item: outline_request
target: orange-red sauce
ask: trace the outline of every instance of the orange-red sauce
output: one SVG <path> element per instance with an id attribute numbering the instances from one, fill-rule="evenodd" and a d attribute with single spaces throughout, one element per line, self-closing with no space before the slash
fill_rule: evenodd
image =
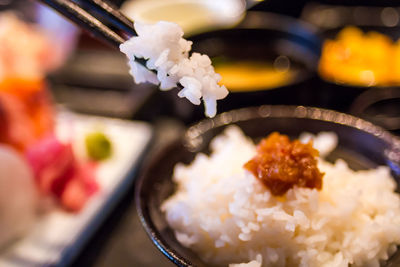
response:
<path id="1" fill-rule="evenodd" d="M 278 196 L 285 194 L 290 189 L 294 186 L 321 189 L 322 187 L 322 178 L 324 174 L 320 172 L 317 166 L 317 157 L 319 152 L 312 147 L 312 142 L 304 144 L 298 140 L 290 141 L 288 136 L 274 132 L 260 142 L 257 147 L 257 152 L 256 156 L 245 164 L 243 167 L 253 173 L 256 178 L 260 179 L 266 187 L 268 187 L 272 194 Z"/>

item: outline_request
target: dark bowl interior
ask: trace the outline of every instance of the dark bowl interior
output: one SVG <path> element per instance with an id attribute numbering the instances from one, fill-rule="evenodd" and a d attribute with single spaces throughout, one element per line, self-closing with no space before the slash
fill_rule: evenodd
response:
<path id="1" fill-rule="evenodd" d="M 153 242 L 162 253 L 178 266 L 209 266 L 190 250 L 182 246 L 175 238 L 173 232 L 168 226 L 164 215 L 160 210 L 161 203 L 174 192 L 174 185 L 171 179 L 173 169 L 176 163 L 181 162 L 187 164 L 192 161 L 196 153 L 201 152 L 208 153 L 208 146 L 212 138 L 221 133 L 227 125 L 236 124 L 249 136 L 256 140 L 267 135 L 274 130 L 295 137 L 305 131 L 316 133 L 323 131 L 334 131 L 339 137 L 339 146 L 329 155 L 328 160 L 334 160 L 341 157 L 355 170 L 371 168 L 381 165 L 389 165 L 398 184 L 400 177 L 400 141 L 389 133 L 370 123 L 352 116 L 324 109 L 288 106 L 261 106 L 259 107 L 247 108 L 224 113 L 213 119 L 205 120 L 188 129 L 183 140 L 172 144 L 163 150 L 151 161 L 137 181 L 135 191 L 135 198 L 139 216 L 145 230 Z M 398 252 L 383 266 L 400 266 L 400 252 Z"/>
<path id="2" fill-rule="evenodd" d="M 262 89 L 255 91 L 247 90 L 243 91 L 239 89 L 231 92 L 225 99 L 218 101 L 218 112 L 244 107 L 268 104 L 312 105 L 311 88 L 312 81 L 316 76 L 316 70 L 318 63 L 320 51 L 320 40 L 313 30 L 297 20 L 289 17 L 263 12 L 248 12 L 243 22 L 234 28 L 211 31 L 189 37 L 193 42 L 192 51 L 209 55 L 211 59 L 221 58 L 236 61 L 246 60 L 244 61 L 273 62 L 278 56 L 283 56 L 289 59 L 291 66 L 295 67 L 297 73 L 292 80 L 279 87 Z M 179 106 L 180 113 L 188 114 L 192 113 L 191 122 L 196 121 L 203 118 L 203 109 L 198 107 L 193 108 L 188 102 L 177 99 L 175 104 Z"/>
<path id="3" fill-rule="evenodd" d="M 312 31 L 304 26 L 296 20 L 281 16 L 265 13 L 250 12 L 242 23 L 237 27 L 233 29 L 219 30 L 205 33 L 191 37 L 193 44 L 192 50 L 209 55 L 211 59 L 216 58 L 223 58 L 232 59 L 236 61 L 244 61 L 249 60 L 263 62 L 272 62 L 281 55 L 288 58 L 292 67 L 299 71 L 292 80 L 281 86 L 273 88 L 267 88 L 255 91 L 245 90 L 240 90 L 231 91 L 227 98 L 219 102 L 219 107 L 222 112 L 230 109 L 263 104 L 301 104 L 306 105 L 309 98 L 309 87 L 305 85 L 305 82 L 315 75 L 320 49 L 320 43 L 318 38 L 314 35 Z M 291 93 L 283 97 L 281 96 L 286 93 Z"/>
<path id="4" fill-rule="evenodd" d="M 319 74 L 321 84 L 320 93 L 317 94 L 317 100 L 318 106 L 349 112 L 351 106 L 357 98 L 364 92 L 372 88 L 379 89 L 385 89 L 391 87 L 383 86 L 358 86 L 349 84 L 339 83 L 325 79 Z M 400 37 L 400 27 L 392 27 L 373 25 L 375 26 L 354 25 L 362 30 L 364 33 L 372 31 L 378 32 L 384 34 L 389 37 L 394 41 L 397 41 Z M 326 30 L 320 33 L 321 40 L 336 39 L 337 35 L 343 28 L 343 27 Z"/>

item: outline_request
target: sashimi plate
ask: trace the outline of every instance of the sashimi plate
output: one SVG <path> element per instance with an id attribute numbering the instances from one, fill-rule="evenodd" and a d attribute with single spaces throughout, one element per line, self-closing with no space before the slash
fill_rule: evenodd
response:
<path id="1" fill-rule="evenodd" d="M 68 212 L 60 208 L 53 209 L 40 217 L 32 229 L 22 238 L 12 244 L 0 253 L 0 266 L 4 267 L 27 266 L 65 266 L 69 264 L 92 235 L 133 182 L 135 170 L 152 137 L 153 131 L 151 126 L 144 122 L 132 121 L 78 114 L 64 110 L 57 113 L 56 134 L 58 139 L 63 140 L 73 138 L 73 146 L 76 151 L 84 135 L 92 130 L 101 129 L 111 140 L 113 148 L 113 153 L 110 159 L 100 163 L 96 171 L 96 179 L 100 187 L 99 191 L 93 196 L 82 210 L 77 213 Z"/>

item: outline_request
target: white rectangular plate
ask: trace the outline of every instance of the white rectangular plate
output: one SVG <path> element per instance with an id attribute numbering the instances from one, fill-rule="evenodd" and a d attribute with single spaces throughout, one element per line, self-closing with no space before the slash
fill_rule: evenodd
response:
<path id="1" fill-rule="evenodd" d="M 60 208 L 52 211 L 39 218 L 36 224 L 26 236 L 16 242 L 0 255 L 0 267 L 30 266 L 44 266 L 65 265 L 71 261 L 106 217 L 121 196 L 129 187 L 132 183 L 134 178 L 132 174 L 137 166 L 138 161 L 145 150 L 152 136 L 152 127 L 147 123 L 76 114 L 71 112 L 61 111 L 57 117 L 56 135 L 60 140 L 73 139 L 73 143 L 81 141 L 86 133 L 100 129 L 111 139 L 113 146 L 113 157 L 98 166 L 96 173 L 96 177 L 101 189 L 94 195 L 79 213 L 69 213 Z"/>

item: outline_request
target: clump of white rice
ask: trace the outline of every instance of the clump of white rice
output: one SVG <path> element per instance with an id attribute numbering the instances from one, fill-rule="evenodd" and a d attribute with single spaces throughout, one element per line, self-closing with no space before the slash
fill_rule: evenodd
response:
<path id="1" fill-rule="evenodd" d="M 295 187 L 289 190 L 284 197 L 276 197 L 258 180 L 243 168 L 243 164 L 255 155 L 255 146 L 251 140 L 245 137 L 239 128 L 231 126 L 224 134 L 215 138 L 211 144 L 212 154 L 208 156 L 204 154 L 198 154 L 191 165 L 177 164 L 173 177 L 178 186 L 176 193 L 163 203 L 162 209 L 166 214 L 167 221 L 174 230 L 177 238 L 182 244 L 194 250 L 208 263 L 226 266 L 318 266 L 379 266 L 379 260 L 386 260 L 396 249 L 396 244 L 400 244 L 400 196 L 394 192 L 396 184 L 387 167 L 379 167 L 375 169 L 360 171 L 352 171 L 342 159 L 333 164 L 319 159 L 319 169 L 325 173 L 322 190 Z M 327 144 L 334 142 L 324 134 Z"/>
<path id="2" fill-rule="evenodd" d="M 222 99 L 226 97 L 228 93 L 227 89 L 223 86 L 217 85 L 221 78 L 220 74 L 216 74 L 208 56 L 194 53 L 189 57 L 189 52 L 191 49 L 192 42 L 184 39 L 182 29 L 175 23 L 161 21 L 155 24 L 146 24 L 135 22 L 134 26 L 138 36 L 132 38 L 121 45 L 120 50 L 128 56 L 131 70 L 130 73 L 134 78 L 136 83 L 150 82 L 154 84 L 159 85 L 161 90 L 168 90 L 174 88 L 179 83 L 184 87 L 177 95 L 182 98 L 185 97 L 191 102 L 196 105 L 200 104 L 202 99 L 205 106 L 205 112 L 207 116 L 212 117 L 216 115 L 216 100 Z M 146 65 L 148 69 L 136 62 L 134 58 L 141 58 L 148 59 Z M 156 70 L 156 74 L 148 70 Z"/>

